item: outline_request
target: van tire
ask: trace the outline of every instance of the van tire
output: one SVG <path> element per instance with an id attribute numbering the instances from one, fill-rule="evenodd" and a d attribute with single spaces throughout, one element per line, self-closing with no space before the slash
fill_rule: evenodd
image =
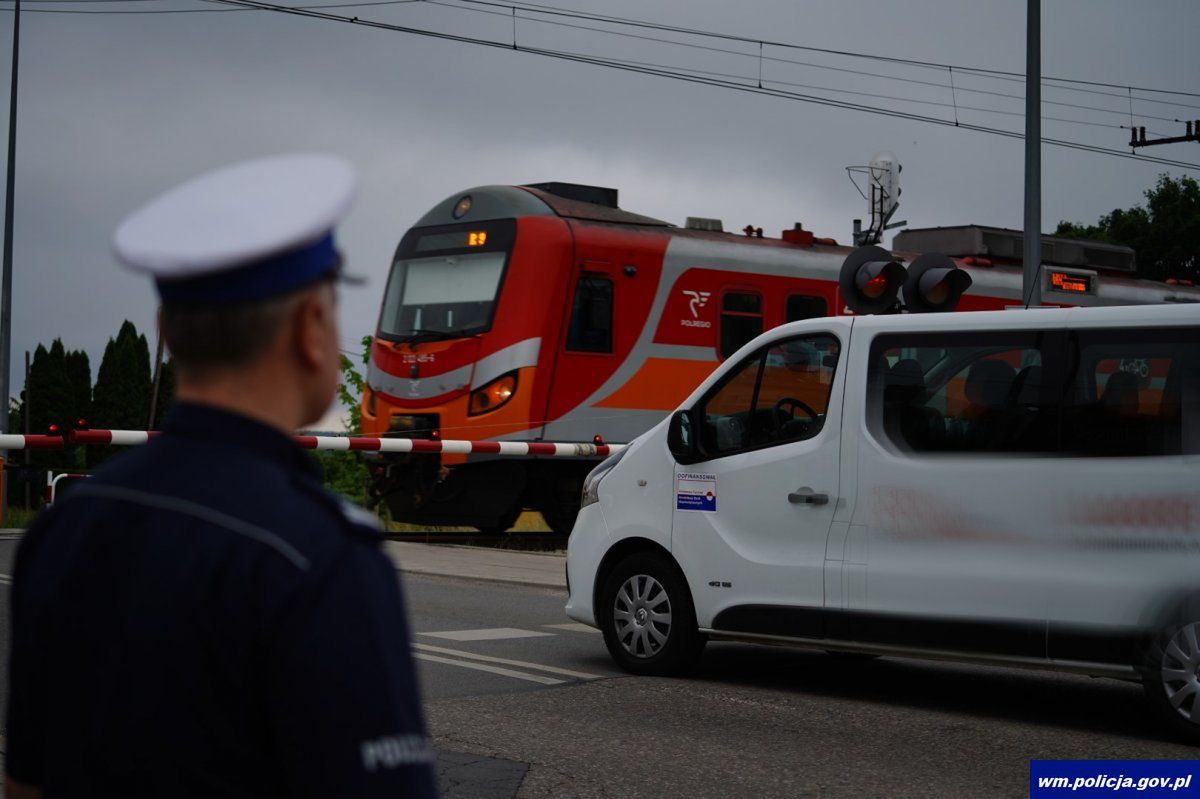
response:
<path id="1" fill-rule="evenodd" d="M 1149 648 L 1146 663 L 1142 670 L 1144 692 L 1151 711 L 1179 738 L 1193 745 L 1200 745 L 1200 616 L 1189 614 L 1190 619 L 1167 626 Z M 1184 692 L 1185 696 L 1178 709 L 1172 702 L 1171 693 Z"/>
<path id="2" fill-rule="evenodd" d="M 685 577 L 673 561 L 657 552 L 645 551 L 632 554 L 620 561 L 607 576 L 599 593 L 597 616 L 610 655 L 625 670 L 633 674 L 655 676 L 678 675 L 691 669 L 697 662 L 707 639 L 698 632 L 693 603 Z"/>

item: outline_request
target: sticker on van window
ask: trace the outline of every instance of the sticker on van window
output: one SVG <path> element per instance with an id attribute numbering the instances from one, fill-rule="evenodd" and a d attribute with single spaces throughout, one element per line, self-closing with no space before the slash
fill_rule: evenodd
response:
<path id="1" fill-rule="evenodd" d="M 687 473 L 681 473 L 676 474 L 676 509 L 683 511 L 696 511 L 713 512 L 717 511 L 716 476 L 711 474 Z"/>

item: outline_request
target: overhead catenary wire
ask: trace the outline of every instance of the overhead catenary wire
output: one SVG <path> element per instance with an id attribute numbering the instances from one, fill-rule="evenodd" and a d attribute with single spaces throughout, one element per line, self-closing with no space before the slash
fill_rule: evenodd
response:
<path id="1" fill-rule="evenodd" d="M 764 45 L 780 48 L 814 52 L 850 58 L 870 60 L 948 72 L 953 69 L 981 77 L 1001 79 L 1024 83 L 1024 75 L 1017 72 L 826 48 L 757 38 L 569 9 L 529 2 L 518 3 L 495 0 L 458 0 L 454 3 L 434 0 L 383 0 L 383 2 L 307 6 L 314 8 L 420 3 L 515 17 L 518 9 L 529 13 L 563 17 L 757 45 L 760 51 Z M 1076 87 L 1084 85 L 1200 98 L 1199 93 L 1050 76 L 1042 78 L 1043 83 L 1052 82 L 1074 84 L 1078 86 L 1050 86 L 1061 90 L 1083 92 L 1124 99 L 1126 95 Z M 887 79 L 894 79 L 944 88 L 944 84 L 878 73 L 870 73 L 787 59 L 767 58 L 772 60 Z M 63 3 L 90 4 L 130 2 L 150 2 L 155 0 L 24 0 L 35 3 Z M 1137 98 L 1142 102 L 1180 106 L 1200 110 L 1200 106 L 1150 98 Z M 40 13 L 151 13 L 147 12 L 96 11 L 88 12 L 65 9 L 56 11 L 45 10 Z M 1021 96 L 960 87 L 958 91 L 992 94 L 1020 99 Z M 581 26 L 563 25 L 621 36 L 631 36 L 610 30 Z M 155 13 L 194 13 L 200 9 L 167 9 Z M 646 37 L 652 41 L 704 48 L 704 46 Z M 713 48 L 717 52 L 725 52 L 738 55 L 751 55 L 743 52 Z M 501 8 L 507 11 L 489 11 L 468 6 Z M 525 17 L 529 21 L 555 24 L 548 21 Z M 1092 108 L 1109 112 L 1113 110 Z"/>
<path id="2" fill-rule="evenodd" d="M 525 17 L 526 21 L 549 26 L 600 33 L 627 39 L 668 45 L 707 52 L 757 59 L 763 61 L 790 65 L 943 89 L 950 88 L 947 83 L 885 73 L 869 71 L 736 50 L 651 36 L 619 32 L 585 25 Z M 470 8 L 460 4 L 471 0 L 458 0 L 452 3 L 445 0 L 422 0 L 423 4 L 457 10 L 503 17 L 509 16 L 504 12 Z M 1053 100 L 1043 100 L 1043 104 L 1122 115 L 1125 111 Z M 1024 95 L 960 86 L 956 89 L 961 92 L 1000 97 L 1023 101 Z M 1200 110 L 1200 106 L 1138 97 L 1140 102 L 1150 102 Z M 944 67 L 921 64 L 919 65 L 949 72 L 951 68 L 974 73 L 979 68 L 959 67 Z M 1142 115 L 1147 119 L 1162 121 L 1175 121 L 1169 117 Z M 810 48 L 798 45 L 786 45 L 792 48 L 825 51 L 820 48 Z M 908 60 L 880 56 L 882 60 L 908 62 Z M 1124 95 L 1112 95 L 1124 100 Z M 485 5 L 502 5 L 494 2 Z M 747 40 L 760 44 L 759 40 Z M 830 51 L 840 55 L 842 51 Z M 772 46 L 780 46 L 768 42 Z"/>
<path id="3" fill-rule="evenodd" d="M 664 77 L 684 82 L 708 85 L 804 102 L 816 105 L 860 111 L 877 115 L 957 128 L 1015 139 L 1024 139 L 1020 132 L 967 123 L 957 125 L 951 120 L 892 109 L 886 109 L 824 97 L 765 87 L 761 89 L 733 81 L 641 66 L 615 59 L 608 59 L 571 52 L 521 45 L 515 47 L 508 42 L 343 15 L 316 9 L 273 4 L 255 0 L 205 0 L 212 3 L 265 10 L 327 21 L 343 23 L 473 45 L 515 51 L 560 60 Z M 1132 153 L 1096 145 L 1054 138 L 1042 138 L 1045 144 L 1069 149 L 1190 170 L 1200 170 L 1200 164 Z"/>
<path id="4" fill-rule="evenodd" d="M 1019 132 L 962 123 L 956 117 L 959 109 L 1004 116 L 1023 116 L 1022 112 L 957 104 L 956 93 L 961 92 L 1021 99 L 1022 96 L 955 85 L 952 66 L 947 65 L 949 84 L 806 62 L 690 43 L 609 31 L 599 28 L 538 19 L 527 20 L 537 23 L 578 29 L 739 56 L 758 58 L 760 71 L 764 60 L 924 85 L 951 90 L 951 103 L 772 79 L 766 83 L 911 104 L 952 108 L 956 118 L 948 120 L 920 115 L 894 108 L 883 108 L 771 89 L 759 78 L 757 83 L 729 85 L 728 80 L 750 80 L 746 76 L 622 59 L 614 59 L 582 53 L 518 46 L 516 39 L 516 9 L 525 5 L 472 0 L 458 1 L 511 9 L 514 29 L 512 42 L 503 44 L 505 48 L 549 57 L 580 61 L 606 67 L 639 71 L 679 80 L 689 80 L 743 91 L 754 89 L 760 93 L 933 123 L 1007 136 L 1023 137 Z M 506 13 L 484 9 L 472 9 L 439 0 L 361 0 L 357 2 L 291 6 L 266 3 L 221 3 L 233 8 L 205 9 L 158 9 L 139 11 L 42 10 L 43 13 L 117 13 L 134 14 L 195 13 L 263 10 L 299 14 L 305 11 L 419 3 L 508 17 Z M 337 15 L 324 15 L 322 19 L 391 28 L 397 31 L 449 39 L 478 45 L 499 46 L 495 41 Z M 1191 169 L 1197 167 L 1186 162 L 1147 156 L 1071 141 L 1046 139 L 1046 143 L 1166 165 Z M 1070 118 L 1043 116 L 1046 121 L 1106 128 L 1124 128 L 1122 125 Z M 1046 100 L 1047 104 L 1099 112 L 1124 115 L 1125 111 Z M 562 15 L 607 21 L 607 16 L 561 11 Z M 86 4 L 118 2 L 123 0 L 72 0 Z M 1144 115 L 1145 120 L 1176 121 L 1172 118 Z M 907 63 L 912 60 L 880 57 L 884 61 Z M 689 29 L 645 23 L 687 33 Z M 743 37 L 727 37 L 741 41 L 764 42 Z M 827 50 L 797 45 L 785 45 L 799 49 Z M 922 66 L 942 68 L 932 62 L 924 62 Z M 703 31 L 706 36 L 720 35 Z"/>
<path id="5" fill-rule="evenodd" d="M 762 43 L 773 47 L 802 50 L 846 57 L 894 63 L 940 70 L 952 68 L 960 71 L 999 76 L 1024 83 L 1025 75 L 1019 72 L 978 67 L 826 48 L 685 27 L 590 12 L 585 12 L 529 2 L 504 2 L 500 0 L 457 0 L 465 4 L 509 8 L 515 7 L 528 12 L 571 17 L 608 23 L 752 44 Z M 1134 86 L 1096 81 L 1044 76 L 1043 81 L 1058 82 L 1186 96 L 1200 98 L 1200 93 Z"/>
<path id="6" fill-rule="evenodd" d="M 768 61 L 938 88 L 950 88 L 954 100 L 960 92 L 1022 100 L 1022 95 L 956 85 L 952 71 L 956 68 L 979 77 L 995 77 L 1018 74 L 983 68 L 941 64 L 901 58 L 834 50 L 790 43 L 770 42 L 774 46 L 869 59 L 947 71 L 949 84 L 889 74 L 763 55 L 764 40 L 635 20 L 594 13 L 575 11 L 531 3 L 520 4 L 471 0 L 459 0 L 455 3 L 442 0 L 370 0 L 361 2 L 318 4 L 291 7 L 321 9 L 397 5 L 417 3 L 512 18 L 514 45 L 516 41 L 517 10 L 616 24 L 625 24 L 700 36 L 722 38 L 758 44 L 758 54 L 648 36 L 642 36 L 588 26 L 524 17 L 531 22 L 732 55 L 757 58 L 760 72 L 764 61 Z M 162 9 L 127 11 L 116 10 L 48 9 L 26 9 L 30 13 L 83 14 L 162 14 L 207 13 L 256 10 L 247 8 L 227 9 Z M 1042 104 L 1110 114 L 1125 114 L 1122 110 L 1045 99 Z M 74 3 L 88 5 L 128 2 L 149 2 L 157 0 L 29 0 L 44 3 Z M 1163 104 L 1198 110 L 1200 106 L 1148 98 L 1138 98 L 1139 102 Z M 1050 87 L 1125 99 L 1126 95 L 1069 87 Z M 1142 119 L 1179 122 L 1177 118 L 1143 114 Z M 508 9 L 510 13 L 471 7 L 465 4 Z M 1043 117 L 1047 120 L 1088 124 L 1082 121 Z M 964 106 L 964 110 L 980 110 L 986 113 L 1004 113 L 987 109 L 971 109 Z M 1129 91 L 1129 99 L 1132 106 L 1132 87 L 1123 87 Z M 1065 78 L 1048 78 L 1044 80 L 1071 81 Z M 1173 93 L 1168 90 L 1153 89 L 1158 92 Z"/>

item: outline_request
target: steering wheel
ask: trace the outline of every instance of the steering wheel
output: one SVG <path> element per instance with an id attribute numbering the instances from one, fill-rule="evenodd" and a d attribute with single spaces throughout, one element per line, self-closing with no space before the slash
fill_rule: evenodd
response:
<path id="1" fill-rule="evenodd" d="M 818 419 L 818 413 L 809 405 L 803 401 L 792 397 L 782 397 L 773 405 L 772 417 L 777 429 L 782 428 L 784 424 L 794 419 L 796 409 L 801 410 L 813 420 Z M 786 413 L 784 408 L 790 408 Z"/>

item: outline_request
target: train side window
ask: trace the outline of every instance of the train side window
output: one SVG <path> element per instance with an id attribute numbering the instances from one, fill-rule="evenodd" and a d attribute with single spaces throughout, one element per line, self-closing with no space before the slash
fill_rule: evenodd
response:
<path id="1" fill-rule="evenodd" d="M 763 331 L 762 299 L 760 294 L 745 292 L 728 292 L 723 296 L 720 320 L 720 354 L 722 358 L 728 357 Z"/>
<path id="2" fill-rule="evenodd" d="M 577 282 L 567 336 L 566 350 L 579 352 L 612 353 L 613 303 L 613 281 L 605 277 L 581 276 Z"/>
<path id="3" fill-rule="evenodd" d="M 825 299 L 819 296 L 791 295 L 786 300 L 785 316 L 786 322 L 791 322 L 828 316 L 828 307 Z"/>

